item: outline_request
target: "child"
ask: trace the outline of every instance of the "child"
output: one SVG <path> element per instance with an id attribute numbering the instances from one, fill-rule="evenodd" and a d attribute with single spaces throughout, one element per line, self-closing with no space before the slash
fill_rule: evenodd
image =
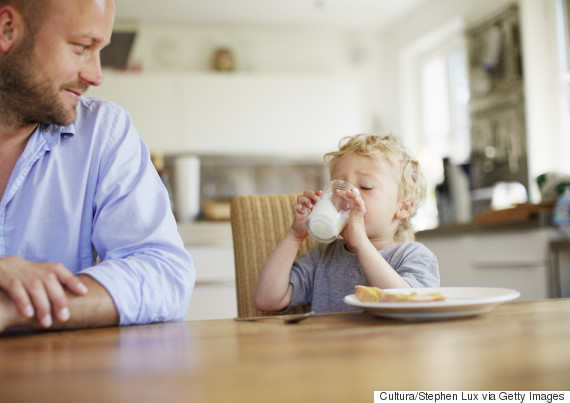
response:
<path id="1" fill-rule="evenodd" d="M 342 237 L 328 244 L 316 244 L 306 253 L 295 260 L 300 244 L 308 234 L 305 227 L 307 218 L 323 191 L 306 191 L 297 198 L 297 203 L 293 206 L 294 218 L 292 226 L 265 263 L 257 284 L 254 297 L 256 307 L 263 311 L 279 311 L 303 304 L 310 305 L 316 313 L 348 311 L 357 309 L 343 303 L 343 297 L 353 293 L 355 285 L 369 285 L 381 288 L 439 287 L 439 273 L 437 260 L 434 254 L 423 245 L 413 241 L 414 234 L 410 221 L 425 197 L 425 182 L 417 161 L 411 158 L 405 146 L 393 135 L 380 136 L 360 134 L 342 139 L 338 151 L 327 153 L 324 158 L 330 172 L 331 180 L 337 179 L 346 181 L 358 188 L 359 192 L 347 191 L 344 196 L 351 206 L 348 224 L 341 233 Z"/>

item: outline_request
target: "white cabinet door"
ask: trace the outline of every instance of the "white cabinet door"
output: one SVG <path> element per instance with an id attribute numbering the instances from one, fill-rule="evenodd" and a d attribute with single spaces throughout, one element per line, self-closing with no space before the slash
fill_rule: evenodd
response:
<path id="1" fill-rule="evenodd" d="M 549 241 L 549 229 L 539 229 L 522 232 L 499 231 L 495 232 L 480 232 L 446 235 L 432 235 L 426 236 L 418 235 L 418 240 L 428 247 L 438 258 L 442 286 L 477 286 L 514 288 L 521 292 L 521 300 L 543 299 L 549 297 L 548 245 Z"/>
<path id="2" fill-rule="evenodd" d="M 196 269 L 197 283 L 227 282 L 231 282 L 235 281 L 235 267 L 233 251 L 233 246 L 211 245 L 204 245 L 202 246 L 194 245 L 186 247 L 192 258 Z"/>
<path id="3" fill-rule="evenodd" d="M 363 126 L 360 102 L 359 86 L 354 78 L 345 75 L 307 74 L 184 74 L 144 73 L 136 74 L 105 72 L 104 85 L 90 89 L 89 95 L 110 100 L 120 105 L 130 113 L 141 136 L 153 152 L 215 154 L 318 156 L 335 148 L 342 137 L 360 132 Z"/>
<path id="4" fill-rule="evenodd" d="M 521 292 L 521 300 L 543 299 L 549 297 L 548 251 L 549 235 L 548 230 L 532 230 L 525 232 L 507 232 L 471 236 L 472 247 L 470 272 L 473 280 L 477 285 L 499 287 L 514 288 Z"/>
<path id="5" fill-rule="evenodd" d="M 199 153 L 209 153 L 213 151 L 224 154 L 321 155 L 335 148 L 342 137 L 355 134 L 362 130 L 362 118 L 360 113 L 358 87 L 352 78 L 338 75 L 279 74 L 210 75 L 187 76 L 184 81 L 184 120 L 185 128 L 184 147 Z"/>
<path id="6" fill-rule="evenodd" d="M 197 284 L 194 290 L 192 298 L 185 320 L 204 320 L 232 318 L 237 316 L 237 308 L 235 283 L 212 283 L 210 284 Z"/>
<path id="7" fill-rule="evenodd" d="M 440 273 L 440 282 L 441 286 L 472 286 L 472 280 L 469 276 L 469 265 L 470 267 L 469 255 L 471 248 L 469 241 L 466 236 L 430 236 L 423 239 L 420 234 L 417 240 L 429 248 L 437 256 Z"/>
<path id="8" fill-rule="evenodd" d="M 237 316 L 237 306 L 233 249 L 233 246 L 209 246 L 191 246 L 187 248 L 194 262 L 197 277 L 194 291 L 185 320 L 197 320 L 231 318 Z"/>

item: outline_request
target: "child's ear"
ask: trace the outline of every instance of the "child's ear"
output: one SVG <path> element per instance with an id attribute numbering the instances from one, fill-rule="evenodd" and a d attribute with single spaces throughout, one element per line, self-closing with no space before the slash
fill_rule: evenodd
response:
<path id="1" fill-rule="evenodd" d="M 409 217 L 412 211 L 412 209 L 414 205 L 414 201 L 412 200 L 406 200 L 401 203 L 399 208 L 396 213 L 396 217 L 403 220 Z"/>

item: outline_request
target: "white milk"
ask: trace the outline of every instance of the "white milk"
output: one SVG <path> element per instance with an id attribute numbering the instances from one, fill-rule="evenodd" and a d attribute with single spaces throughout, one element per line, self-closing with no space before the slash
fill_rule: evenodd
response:
<path id="1" fill-rule="evenodd" d="M 332 192 L 328 192 L 323 194 L 320 199 L 316 204 L 307 220 L 306 225 L 307 230 L 312 237 L 319 242 L 324 243 L 328 243 L 336 239 L 345 226 L 348 220 L 350 214 L 350 210 L 342 211 L 338 211 L 331 201 Z"/>

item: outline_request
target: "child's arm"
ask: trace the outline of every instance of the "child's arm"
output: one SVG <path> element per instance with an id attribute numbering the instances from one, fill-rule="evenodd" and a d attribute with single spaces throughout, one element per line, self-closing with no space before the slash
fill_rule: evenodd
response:
<path id="1" fill-rule="evenodd" d="M 377 250 L 372 243 L 368 242 L 368 245 L 364 245 L 363 248 L 356 253 L 359 262 L 366 277 L 371 285 L 380 288 L 411 288 L 410 284 L 396 272 Z"/>
<path id="2" fill-rule="evenodd" d="M 348 224 L 342 234 L 350 250 L 356 254 L 360 265 L 370 285 L 380 288 L 407 288 L 411 287 L 409 283 L 397 273 L 378 251 L 377 247 L 368 238 L 364 222 L 364 215 L 366 212 L 365 204 L 360 195 L 353 192 L 347 192 L 347 197 L 350 201 L 351 205 L 351 213 Z M 387 242 L 393 241 L 393 237 L 385 241 Z M 401 214 L 405 214 L 404 210 Z"/>
<path id="3" fill-rule="evenodd" d="M 297 203 L 293 206 L 294 216 L 294 220 L 290 229 L 269 256 L 260 274 L 254 294 L 254 302 L 257 309 L 264 311 L 278 311 L 288 306 L 291 300 L 292 288 L 289 283 L 290 273 L 301 244 L 308 234 L 305 227 L 306 220 L 314 205 L 319 199 L 322 192 L 305 191 L 303 195 L 298 196 Z"/>

